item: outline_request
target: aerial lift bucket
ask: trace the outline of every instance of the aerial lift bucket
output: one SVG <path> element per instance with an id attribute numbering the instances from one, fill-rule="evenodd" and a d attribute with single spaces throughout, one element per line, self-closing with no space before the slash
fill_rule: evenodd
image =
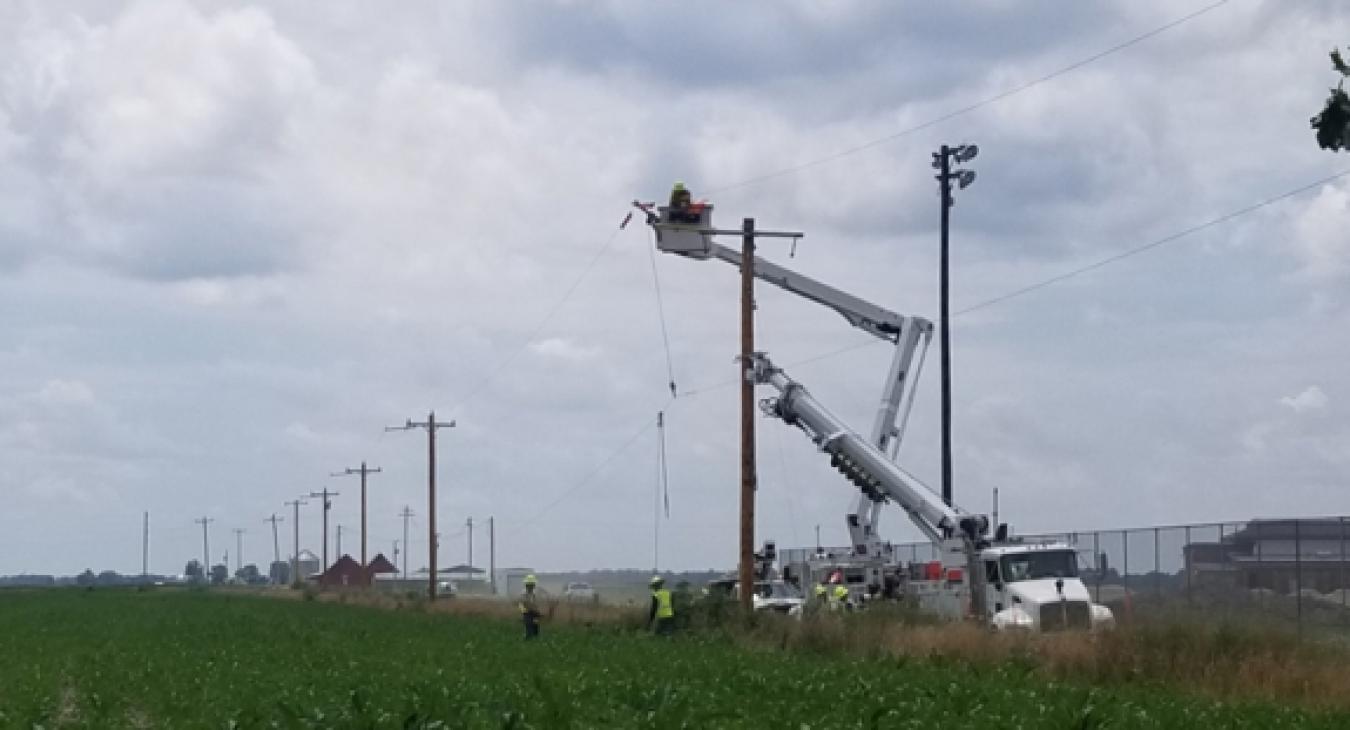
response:
<path id="1" fill-rule="evenodd" d="M 652 225 L 656 233 L 658 250 L 668 253 L 674 253 L 700 259 L 710 257 L 713 243 L 712 236 L 712 216 L 713 208 L 712 204 L 701 204 L 697 223 L 683 221 L 675 222 L 670 220 L 670 207 L 658 207 L 659 217 Z"/>

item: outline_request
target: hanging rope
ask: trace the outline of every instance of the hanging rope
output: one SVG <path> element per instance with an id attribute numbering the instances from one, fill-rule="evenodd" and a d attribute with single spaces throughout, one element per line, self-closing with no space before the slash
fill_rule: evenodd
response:
<path id="1" fill-rule="evenodd" d="M 670 516 L 668 485 L 668 464 L 667 460 L 664 415 L 664 411 L 659 411 L 657 420 L 659 451 L 660 485 L 665 516 L 668 520 Z"/>
<path id="2" fill-rule="evenodd" d="M 663 301 L 656 262 L 654 247 L 649 246 L 648 249 L 661 330 L 667 367 L 668 383 L 672 398 L 677 397 L 677 388 L 673 372 L 673 364 L 664 309 Z"/>

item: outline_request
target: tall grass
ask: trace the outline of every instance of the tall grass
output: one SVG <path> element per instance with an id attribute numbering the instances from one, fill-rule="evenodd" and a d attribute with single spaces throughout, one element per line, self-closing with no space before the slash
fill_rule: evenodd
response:
<path id="1" fill-rule="evenodd" d="M 1342 643 L 1303 640 L 1279 625 L 1222 618 L 1210 621 L 1198 614 L 1155 615 L 1105 633 L 996 633 L 975 624 L 945 622 L 904 606 L 877 606 L 859 613 L 811 615 L 801 619 L 770 614 L 743 615 L 730 601 L 700 601 L 684 606 L 679 615 L 683 632 L 747 647 L 839 657 L 954 662 L 974 668 L 1001 668 L 1049 679 L 1092 685 L 1163 687 L 1230 701 L 1260 700 L 1320 709 L 1350 710 L 1350 649 Z M 352 592 L 340 600 L 388 608 L 516 621 L 520 617 L 514 601 L 486 598 L 457 597 L 430 604 L 424 599 Z M 584 626 L 622 632 L 638 632 L 647 626 L 645 608 L 547 600 L 543 602 L 545 632 L 549 625 Z M 319 600 L 336 600 L 332 594 L 320 594 Z"/>
<path id="2" fill-rule="evenodd" d="M 973 624 L 934 623 L 897 612 L 873 611 L 848 616 L 824 615 L 798 620 L 759 616 L 750 627 L 731 633 L 740 643 L 751 646 L 862 657 L 955 661 L 971 666 L 1012 666 L 1039 677 L 1098 685 L 1132 684 L 1181 690 L 1219 699 L 1239 701 L 1256 700 L 1293 704 L 1316 709 L 1350 709 L 1350 651 L 1341 646 L 1320 642 L 1300 642 L 1294 633 L 1272 627 L 1228 622 L 1172 621 L 1142 622 L 1102 633 L 997 633 Z"/>

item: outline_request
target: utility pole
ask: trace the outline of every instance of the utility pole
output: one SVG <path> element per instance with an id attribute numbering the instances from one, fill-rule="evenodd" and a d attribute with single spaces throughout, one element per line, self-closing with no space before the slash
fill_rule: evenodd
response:
<path id="1" fill-rule="evenodd" d="M 361 478 L 361 495 L 360 499 L 361 515 L 361 541 L 360 560 L 363 567 L 367 565 L 367 476 L 372 473 L 379 473 L 383 470 L 378 467 L 368 467 L 366 462 L 362 461 L 359 468 L 347 468 L 342 472 L 333 474 L 333 476 L 343 476 L 359 474 Z"/>
<path id="2" fill-rule="evenodd" d="M 818 553 L 823 551 L 820 535 L 820 524 L 815 524 L 816 547 Z"/>
<path id="3" fill-rule="evenodd" d="M 279 553 L 279 541 L 277 523 L 284 521 L 284 518 L 279 517 L 274 513 L 263 522 L 271 522 L 274 541 L 274 557 L 273 566 L 280 562 Z M 269 566 L 269 578 L 274 585 L 276 582 L 272 566 Z"/>
<path id="4" fill-rule="evenodd" d="M 298 558 L 299 546 L 299 507 L 308 503 L 303 500 L 303 497 L 298 497 L 294 500 L 285 502 L 285 506 L 292 506 L 294 510 L 293 517 L 294 543 L 291 570 L 291 583 L 294 585 L 299 585 L 301 581 L 299 574 L 299 562 Z"/>
<path id="5" fill-rule="evenodd" d="M 209 556 L 209 549 L 208 526 L 215 519 L 204 516 L 202 518 L 193 520 L 196 523 L 202 525 L 203 533 L 203 576 L 209 580 L 211 566 Z"/>
<path id="6" fill-rule="evenodd" d="M 999 524 L 999 489 L 994 486 L 993 491 L 992 515 L 993 519 L 992 522 L 995 530 L 997 531 Z"/>
<path id="7" fill-rule="evenodd" d="M 336 554 L 339 559 L 342 557 L 342 534 L 343 526 L 339 523 L 336 527 Z"/>
<path id="8" fill-rule="evenodd" d="M 143 545 L 142 576 L 142 583 L 146 582 L 148 577 L 148 560 L 149 538 L 149 514 L 147 510 L 143 515 Z"/>
<path id="9" fill-rule="evenodd" d="M 456 422 L 436 422 L 434 411 L 430 411 L 426 422 L 414 422 L 409 418 L 404 426 L 386 427 L 385 431 L 408 430 L 421 427 L 428 432 L 428 513 L 429 555 L 429 600 L 434 602 L 436 598 L 437 580 L 437 564 L 438 536 L 436 530 L 436 431 L 442 428 L 453 428 Z"/>
<path id="10" fill-rule="evenodd" d="M 400 550 L 400 542 L 397 538 L 393 542 L 393 557 L 394 565 L 397 566 L 399 565 Z"/>
<path id="11" fill-rule="evenodd" d="M 232 528 L 237 540 L 236 561 L 236 576 L 242 569 L 243 564 L 242 557 L 242 535 L 247 531 L 243 528 Z"/>
<path id="12" fill-rule="evenodd" d="M 940 229 L 940 268 L 939 275 L 941 383 L 941 450 L 942 496 L 944 503 L 950 506 L 952 501 L 951 391 L 949 315 L 949 226 L 950 210 L 954 203 L 951 184 L 954 179 L 963 190 L 975 180 L 975 172 L 970 170 L 953 170 L 951 164 L 953 159 L 958 163 L 968 162 L 978 154 L 978 146 L 971 144 L 952 147 L 944 144 L 933 155 L 932 167 L 940 172 L 935 178 L 939 181 L 941 202 Z"/>
<path id="13" fill-rule="evenodd" d="M 491 593 L 496 596 L 495 571 L 495 532 L 494 517 L 490 516 L 488 520 L 489 548 L 489 580 Z"/>
<path id="14" fill-rule="evenodd" d="M 754 381 L 752 359 L 754 348 L 754 276 L 755 222 L 753 218 L 744 218 L 743 223 L 743 234 L 741 274 L 741 462 L 740 528 L 739 545 L 739 597 L 742 610 L 748 614 L 753 608 L 752 602 L 754 579 L 753 565 L 756 474 L 754 403 Z"/>
<path id="15" fill-rule="evenodd" d="M 466 526 L 468 534 L 468 558 L 467 563 L 470 568 L 473 568 L 473 520 L 470 516 L 466 521 Z"/>
<path id="16" fill-rule="evenodd" d="M 322 534 L 323 544 L 321 552 L 322 554 L 322 564 L 320 572 L 321 577 L 326 572 L 329 566 L 328 559 L 328 514 L 331 508 L 331 497 L 335 496 L 339 496 L 339 493 L 330 491 L 325 487 L 321 492 L 311 492 L 309 497 L 322 497 Z"/>
<path id="17" fill-rule="evenodd" d="M 402 569 L 403 579 L 407 580 L 407 556 L 409 545 L 408 539 L 409 525 L 409 519 L 415 515 L 408 505 L 406 505 L 398 515 L 403 518 L 403 556 Z"/>

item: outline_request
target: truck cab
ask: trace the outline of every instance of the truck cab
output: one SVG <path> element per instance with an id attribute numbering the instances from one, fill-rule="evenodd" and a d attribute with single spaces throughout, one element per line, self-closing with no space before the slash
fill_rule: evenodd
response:
<path id="1" fill-rule="evenodd" d="M 1021 629 L 1045 631 L 1068 629 L 1100 630 L 1114 626 L 1114 617 L 1109 608 L 1092 602 L 1087 588 L 1079 577 L 1076 551 L 1068 545 L 1057 543 L 1000 545 L 984 549 L 980 554 L 983 572 L 982 588 L 985 592 L 985 604 L 991 626 L 998 630 Z"/>

